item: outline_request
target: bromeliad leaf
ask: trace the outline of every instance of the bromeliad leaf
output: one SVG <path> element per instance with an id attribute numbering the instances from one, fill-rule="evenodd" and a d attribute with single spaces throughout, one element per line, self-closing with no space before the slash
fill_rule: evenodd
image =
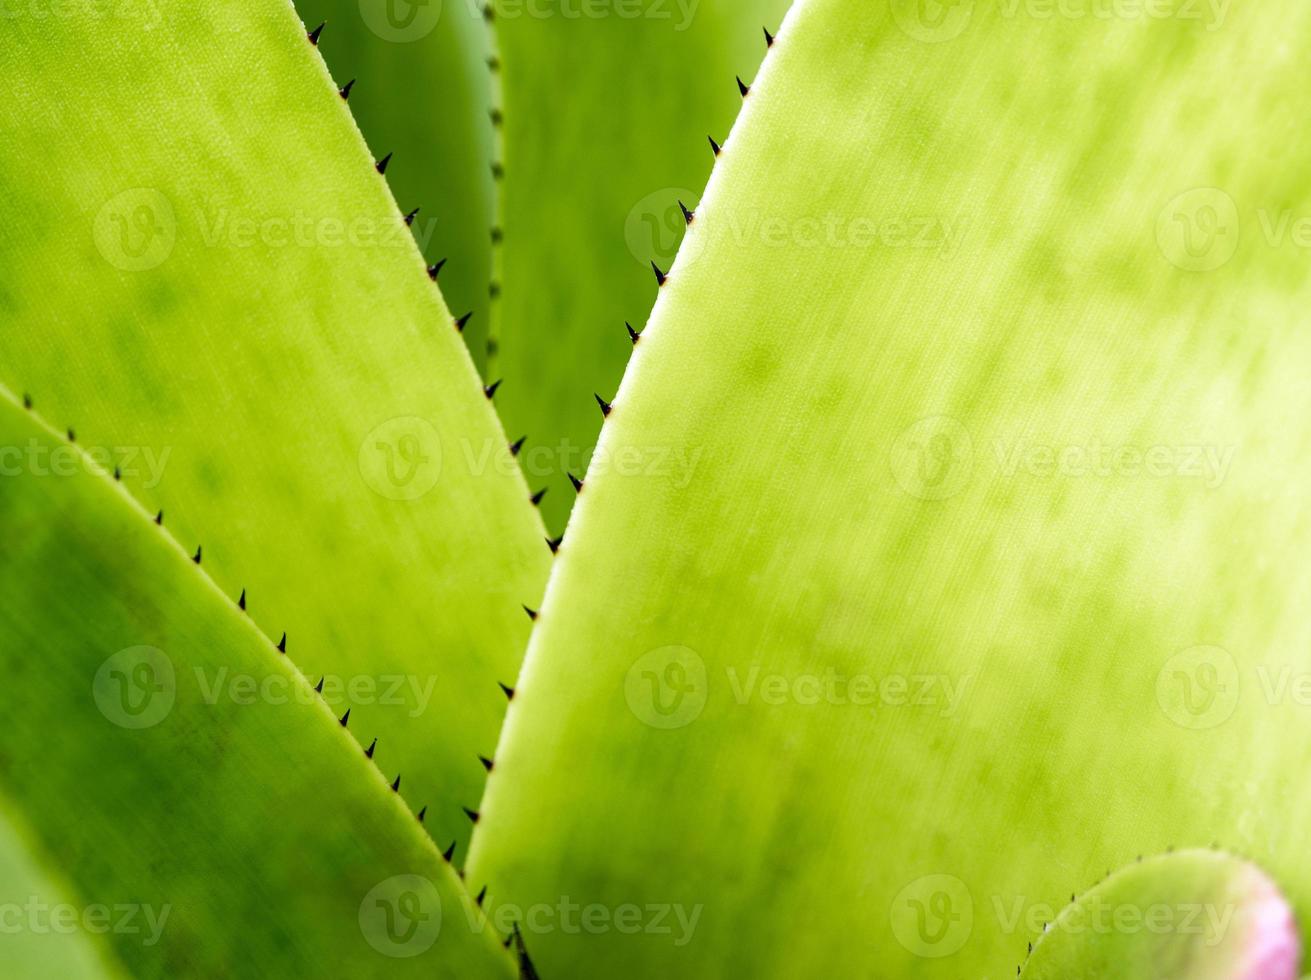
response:
<path id="1" fill-rule="evenodd" d="M 0 379 L 105 461 L 223 589 L 308 675 L 325 677 L 325 696 L 339 716 L 348 709 L 365 745 L 377 737 L 375 761 L 403 785 L 415 809 L 426 804 L 437 840 L 466 839 L 469 827 L 460 807 L 476 805 L 485 776 L 477 757 L 492 751 L 505 705 L 496 683 L 513 683 L 528 626 L 519 606 L 535 602 L 548 566 L 540 526 L 481 382 L 399 211 L 302 25 L 286 3 L 238 0 L 192 6 L 120 4 L 107 22 L 88 4 L 59 17 L 5 19 L 4 88 L 21 95 L 0 104 L 0 264 L 7 270 L 0 287 Z"/>
<path id="2" fill-rule="evenodd" d="M 0 499 L 5 555 L 0 565 L 0 665 L 8 695 L 0 741 L 0 793 L 7 817 L 0 842 L 0 898 L 6 921 L 0 959 L 16 977 L 50 976 L 62 957 L 72 957 L 77 976 L 232 977 L 302 976 L 500 978 L 515 976 L 512 962 L 420 825 L 306 679 L 119 486 L 0 391 L 0 447 L 32 447 L 59 470 L 7 472 Z M 211 698 L 224 682 L 245 693 L 241 698 Z"/>
<path id="3" fill-rule="evenodd" d="M 521 460 L 533 489 L 551 488 L 540 504 L 551 529 L 561 529 L 575 497 L 565 474 L 584 475 L 602 423 L 591 394 L 612 395 L 632 348 L 624 323 L 640 333 L 657 288 L 651 265 L 667 270 L 683 237 L 687 220 L 680 204 L 694 210 L 714 160 L 705 135 L 723 138 L 744 99 L 733 76 L 749 81 L 766 50 L 761 25 L 777 26 L 789 0 L 650 0 L 582 8 L 582 16 L 564 16 L 570 5 L 559 7 L 506 0 L 495 17 L 504 90 L 505 200 L 502 289 L 491 374 L 507 381 L 497 401 L 510 434 L 530 435 Z"/>
<path id="4" fill-rule="evenodd" d="M 1027 910 L 1142 854 L 1217 841 L 1276 871 L 1295 909 L 1311 900 L 1306 721 L 1288 683 L 1308 672 L 1311 525 L 1301 496 L 1311 477 L 1311 335 L 1302 327 L 1311 289 L 1296 241 L 1270 233 L 1311 209 L 1311 135 L 1299 117 L 1311 11 L 1291 1 L 1230 10 L 1221 31 L 1175 3 L 1145 19 L 1036 17 L 1023 6 L 803 0 L 788 18 L 735 128 L 606 420 L 601 443 L 563 542 L 496 760 L 467 872 L 500 906 L 560 903 L 663 910 L 594 936 L 542 935 L 533 956 L 544 976 L 858 976 L 950 978 L 1010 975 L 1025 950 Z M 635 464 L 656 459 L 690 460 L 689 477 Z"/>

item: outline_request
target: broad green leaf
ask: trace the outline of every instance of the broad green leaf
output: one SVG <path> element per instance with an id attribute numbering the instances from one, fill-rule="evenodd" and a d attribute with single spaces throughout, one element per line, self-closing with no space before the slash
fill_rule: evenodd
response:
<path id="1" fill-rule="evenodd" d="M 0 489 L 0 531 L 6 546 L 0 566 L 0 667 L 6 682 L 5 724 L 0 732 L 0 791 L 25 824 L 37 868 L 48 868 L 68 884 L 52 914 L 21 898 L 21 910 L 5 909 L 6 923 L 31 931 L 74 928 L 135 977 L 510 977 L 515 973 L 493 930 L 476 911 L 452 868 L 306 679 L 111 478 L 0 392 L 0 445 L 5 468 Z M 0 879 L 0 896 L 38 876 L 20 866 Z M 59 466 L 48 472 L 31 463 L 39 455 Z M 51 976 L 49 961 L 37 971 L 10 976 Z M 240 697 L 216 696 L 228 684 Z"/>
<path id="2" fill-rule="evenodd" d="M 124 976 L 91 939 L 92 933 L 80 927 L 84 919 L 69 923 L 61 909 L 78 907 L 69 901 L 70 890 L 37 859 L 30 835 L 19 830 L 13 805 L 0 796 L 0 975 L 11 977 L 59 976 L 71 980 L 108 980 Z M 100 920 L 93 916 L 92 926 L 100 927 Z"/>
<path id="3" fill-rule="evenodd" d="M 762 28 L 776 29 L 789 0 L 603 0 L 599 3 L 564 0 L 499 0 L 495 24 L 501 50 L 505 156 L 502 298 L 495 315 L 498 353 L 489 361 L 488 376 L 506 379 L 497 403 L 511 436 L 529 435 L 520 460 L 533 489 L 550 488 L 541 505 L 550 528 L 561 529 L 575 496 L 564 473 L 583 475 L 602 423 L 592 393 L 611 398 L 632 350 L 624 322 L 641 331 L 657 289 L 650 262 L 669 269 L 685 227 L 678 200 L 694 209 L 714 162 L 707 136 L 722 142 L 742 103 L 734 75 L 749 83 L 766 50 Z"/>
<path id="4" fill-rule="evenodd" d="M 411 807 L 430 806 L 430 826 L 441 844 L 469 832 L 461 806 L 476 806 L 486 775 L 476 756 L 491 754 L 506 704 L 497 683 L 513 684 L 529 624 L 519 604 L 536 602 L 549 560 L 527 492 L 452 321 L 342 100 L 289 3 L 233 0 L 199 5 L 73 5 L 60 17 L 39 17 L 25 8 L 3 22 L 5 59 L 0 76 L 13 97 L 0 104 L 0 382 L 31 397 L 44 417 L 121 471 L 124 484 L 191 554 L 202 548 L 204 568 L 235 604 L 244 589 L 251 618 L 313 679 L 326 675 L 325 695 L 338 714 L 352 709 L 352 726 L 387 774 L 400 774 Z"/>
<path id="5" fill-rule="evenodd" d="M 334 77 L 343 82 L 356 78 L 349 106 L 377 159 L 388 157 L 384 172 L 395 196 L 405 210 L 422 206 L 411 228 L 423 254 L 432 267 L 446 259 L 439 272 L 442 293 L 457 316 L 473 312 L 464 329 L 464 339 L 476 363 L 483 364 L 488 334 L 494 211 L 492 100 L 492 78 L 488 65 L 488 30 L 479 4 L 473 0 L 296 0 L 296 9 L 310 29 L 327 22 L 318 45 Z"/>
<path id="6" fill-rule="evenodd" d="M 1044 931 L 1023 966 L 1024 980 L 1100 980 L 1109 976 L 1129 980 L 1296 980 L 1301 949 L 1289 908 L 1271 879 L 1251 864 L 1221 853 L 1194 850 L 1146 859 L 1112 875 L 1068 905 Z"/>
<path id="7" fill-rule="evenodd" d="M 495 763 L 466 874 L 495 907 L 598 906 L 596 930 L 541 927 L 529 942 L 543 976 L 1005 978 L 1078 883 L 1146 854 L 1216 842 L 1270 869 L 1305 926 L 1311 894 L 1308 708 L 1311 448 L 1306 220 L 1311 214 L 1311 132 L 1303 121 L 1311 9 L 1290 1 L 1227 8 L 1221 25 L 1190 0 L 1108 18 L 1041 13 L 1033 6 L 805 0 L 791 12 L 734 129 L 610 414 L 554 569 Z"/>

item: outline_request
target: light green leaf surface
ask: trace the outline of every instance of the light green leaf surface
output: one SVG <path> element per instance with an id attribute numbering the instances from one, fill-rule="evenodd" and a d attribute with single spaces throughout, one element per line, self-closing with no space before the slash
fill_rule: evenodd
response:
<path id="1" fill-rule="evenodd" d="M 641 331 L 657 289 L 650 262 L 667 270 L 682 238 L 685 224 L 677 200 L 694 209 L 714 162 L 707 136 L 722 141 L 742 105 L 734 75 L 749 83 L 766 50 L 762 27 L 776 29 L 789 0 L 606 0 L 600 3 L 502 1 L 495 24 L 501 49 L 505 155 L 502 301 L 496 314 L 497 352 L 489 364 L 489 376 L 506 379 L 496 401 L 510 435 L 530 437 L 520 459 L 533 490 L 548 487 L 542 511 L 553 532 L 562 528 L 575 496 L 564 472 L 584 475 L 602 423 L 592 393 L 611 398 L 632 350 L 624 322 Z"/>
<path id="2" fill-rule="evenodd" d="M 246 589 L 250 616 L 311 677 L 327 676 L 325 695 L 365 744 L 378 737 L 376 760 L 386 773 L 403 776 L 402 793 L 415 809 L 430 806 L 430 827 L 442 845 L 470 829 L 460 806 L 475 806 L 486 778 L 477 754 L 491 754 L 506 705 L 497 682 L 513 683 L 529 626 L 519 604 L 536 602 L 548 566 L 539 523 L 471 361 L 359 133 L 289 3 L 236 0 L 195 6 L 115 5 L 112 17 L 86 4 L 61 17 L 37 17 L 25 8 L 3 22 L 5 99 L 0 112 L 0 382 L 30 395 L 43 415 L 122 472 L 123 483 L 190 553 L 203 546 L 203 566 L 234 603 Z"/>
<path id="3" fill-rule="evenodd" d="M 511 977 L 513 966 L 430 839 L 306 680 L 129 496 L 77 449 L 58 439 L 0 390 L 0 441 L 6 468 L 0 484 L 0 531 L 6 544 L 0 567 L 0 663 L 7 695 L 0 749 L 0 793 L 23 819 L 37 862 L 67 884 L 53 922 L 99 947 L 132 977 Z M 6 910 L 6 927 L 17 921 L 20 941 L 41 941 L 52 920 L 23 897 L 21 911 Z M 0 878 L 0 897 L 45 874 L 29 862 Z M 40 447 L 65 476 L 16 463 L 30 447 Z M 52 960 L 17 977 L 54 976 Z M 240 698 L 215 696 L 227 684 Z"/>
<path id="4" fill-rule="evenodd" d="M 1303 694 L 1311 659 L 1311 521 L 1304 506 L 1311 465 L 1307 254 L 1296 231 L 1310 214 L 1311 134 L 1304 121 L 1311 10 L 1290 1 L 1228 8 L 1220 26 L 1189 1 L 1137 17 L 1040 16 L 1030 7 L 805 0 L 791 13 L 740 117 L 617 398 L 554 570 L 496 761 L 467 873 L 497 907 L 599 906 L 608 923 L 572 931 L 543 915 L 530 941 L 543 976 L 993 978 L 1013 976 L 1029 941 L 1081 883 L 1146 853 L 1219 842 L 1270 869 L 1305 925 L 1311 900 L 1311 721 Z M 691 459 L 691 480 L 638 464 Z"/>
<path id="5" fill-rule="evenodd" d="M 356 78 L 348 104 L 376 158 L 394 154 L 384 170 L 392 192 L 404 210 L 422 207 L 411 228 L 430 266 L 446 260 L 439 273 L 442 294 L 457 317 L 472 312 L 463 337 L 474 360 L 483 365 L 488 334 L 492 253 L 490 234 L 495 218 L 493 176 L 492 80 L 487 61 L 489 50 L 487 26 L 477 0 L 296 0 L 296 10 L 311 29 L 327 21 L 318 45 L 332 73 L 342 84 Z"/>
<path id="6" fill-rule="evenodd" d="M 80 916 L 75 924 L 69 923 L 61 909 L 78 907 L 69 901 L 70 890 L 36 858 L 30 836 L 20 830 L 15 809 L 10 801 L 0 798 L 0 975 L 17 978 L 57 976 L 71 980 L 110 980 L 124 976 L 91 938 L 92 933 L 78 926 L 84 921 Z M 92 924 L 98 927 L 100 920 L 93 918 Z"/>
<path id="7" fill-rule="evenodd" d="M 1161 980 L 1296 980 L 1300 946 L 1289 909 L 1271 879 L 1250 864 L 1226 854 L 1195 850 L 1146 859 L 1111 875 L 1067 906 L 1042 934 L 1023 966 L 1023 980 Z"/>

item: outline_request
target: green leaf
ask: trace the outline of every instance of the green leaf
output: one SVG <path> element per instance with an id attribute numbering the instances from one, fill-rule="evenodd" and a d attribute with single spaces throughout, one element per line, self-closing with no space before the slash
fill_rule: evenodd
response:
<path id="1" fill-rule="evenodd" d="M 244 591 L 251 619 L 313 679 L 326 675 L 325 695 L 339 716 L 348 708 L 363 743 L 378 738 L 376 759 L 414 805 L 430 807 L 430 826 L 440 843 L 469 834 L 462 806 L 475 806 L 506 704 L 497 683 L 513 684 L 529 625 L 520 605 L 536 603 L 550 559 L 504 436 L 443 302 L 343 102 L 289 5 L 244 0 L 194 9 L 164 5 L 77 6 L 65 17 L 21 15 L 5 21 L 7 59 L 0 75 L 15 97 L 0 104 L 0 311 L 0 380 L 121 473 L 124 483 L 236 603 Z"/>
<path id="2" fill-rule="evenodd" d="M 766 50 L 762 25 L 774 30 L 789 0 L 641 0 L 600 4 L 542 3 L 502 0 L 495 20 L 503 67 L 505 164 L 502 295 L 495 328 L 498 350 L 487 370 L 506 381 L 497 401 L 509 434 L 530 436 L 520 459 L 533 489 L 550 488 L 541 505 L 549 527 L 561 529 L 575 498 L 565 474 L 584 475 L 602 422 L 591 395 L 612 396 L 632 350 L 624 323 L 641 332 L 656 291 L 651 262 L 667 270 L 685 231 L 679 201 L 694 209 L 714 161 L 706 136 L 722 141 L 743 103 L 734 75 L 749 83 Z"/>
<path id="3" fill-rule="evenodd" d="M 377 160 L 387 159 L 384 174 L 403 210 L 423 206 L 411 229 L 430 267 L 446 260 L 439 272 L 442 293 L 458 317 L 473 312 L 462 333 L 475 362 L 484 364 L 488 334 L 492 253 L 490 231 L 494 222 L 492 83 L 487 61 L 489 50 L 487 28 L 479 4 L 465 0 L 296 0 L 296 9 L 307 26 L 327 22 L 318 46 L 336 79 L 357 79 L 348 103 Z"/>
<path id="4" fill-rule="evenodd" d="M 5 911 L 5 930 L 17 925 L 20 942 L 41 942 L 47 929 L 76 930 L 135 977 L 388 976 L 509 977 L 514 973 L 490 925 L 479 916 L 456 876 L 403 803 L 307 681 L 128 495 L 76 448 L 60 440 L 0 391 L 0 442 L 5 458 L 0 524 L 6 545 L 0 568 L 0 663 L 8 694 L 0 743 L 0 792 L 23 819 L 36 857 L 0 878 L 0 897 L 24 885 L 34 889 Z M 49 893 L 32 867 L 57 871 L 68 888 Z M 45 472 L 21 462 L 37 449 L 59 469 Z M 215 696 L 226 684 L 241 697 Z M 0 848 L 13 860 L 12 838 Z"/>
<path id="5" fill-rule="evenodd" d="M 1150 980 L 1164 976 L 1181 980 L 1296 980 L 1300 951 L 1291 911 L 1274 883 L 1255 866 L 1231 856 L 1207 851 L 1189 851 L 1147 859 L 1113 874 L 1065 908 L 1034 945 L 1020 975 L 1027 980 L 1096 980 L 1107 977 Z"/>
<path id="6" fill-rule="evenodd" d="M 544 977 L 1013 976 L 1040 908 L 1059 911 L 1071 887 L 1146 853 L 1219 842 L 1276 873 L 1304 924 L 1311 891 L 1306 723 L 1311 529 L 1303 498 L 1311 473 L 1307 255 L 1289 231 L 1310 213 L 1311 133 L 1300 118 L 1311 11 L 1291 2 L 1232 8 L 1215 31 L 1184 1 L 1150 15 L 1077 19 L 988 4 L 933 8 L 943 19 L 908 20 L 920 6 L 858 0 L 804 0 L 789 16 L 732 135 L 609 415 L 542 606 L 466 870 L 494 907 L 597 905 L 609 923 L 584 933 L 545 927 L 529 940 Z"/>

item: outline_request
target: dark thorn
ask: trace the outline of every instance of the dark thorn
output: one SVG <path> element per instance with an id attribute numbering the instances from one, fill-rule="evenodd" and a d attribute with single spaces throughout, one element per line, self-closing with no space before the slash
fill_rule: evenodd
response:
<path id="1" fill-rule="evenodd" d="M 583 481 L 579 479 L 571 472 L 567 472 L 567 475 L 576 492 L 581 492 L 583 485 Z"/>
<path id="2" fill-rule="evenodd" d="M 480 814 L 476 811 L 466 807 L 462 807 L 462 810 L 472 823 L 476 824 L 479 820 Z"/>
<path id="3" fill-rule="evenodd" d="M 202 547 L 199 545 L 193 557 L 193 562 L 198 565 L 200 565 L 202 560 Z"/>
<path id="4" fill-rule="evenodd" d="M 488 294 L 490 299 L 494 300 L 499 298 L 501 294 L 501 285 L 497 282 L 493 281 L 489 283 L 488 290 Z"/>
<path id="5" fill-rule="evenodd" d="M 720 155 L 722 147 L 710 136 L 709 140 L 713 153 L 717 157 Z"/>
<path id="6" fill-rule="evenodd" d="M 155 523 L 162 526 L 163 522 L 163 511 L 159 510 L 155 518 Z"/>
<path id="7" fill-rule="evenodd" d="M 594 393 L 594 397 L 603 414 L 603 416 L 608 417 L 611 412 L 612 404 L 604 400 L 599 395 Z"/>
<path id="8" fill-rule="evenodd" d="M 508 950 L 513 942 L 513 934 L 507 936 L 502 942 L 502 947 Z"/>
<path id="9" fill-rule="evenodd" d="M 326 24 L 326 21 L 321 23 L 307 35 L 309 42 L 313 45 L 317 46 L 322 32 Z"/>
<path id="10" fill-rule="evenodd" d="M 479 760 L 487 772 L 491 772 L 494 764 L 492 759 L 479 755 Z"/>
<path id="11" fill-rule="evenodd" d="M 750 93 L 750 87 L 743 82 L 739 75 L 736 79 L 741 96 L 744 98 Z"/>
<path id="12" fill-rule="evenodd" d="M 488 68 L 492 71 L 499 71 L 501 66 L 500 59 L 494 55 L 488 58 L 487 61 Z"/>
<path id="13" fill-rule="evenodd" d="M 67 437 L 69 442 L 76 442 L 76 435 L 74 430 L 71 426 L 67 430 Z"/>
<path id="14" fill-rule="evenodd" d="M 635 331 L 630 324 L 626 320 L 625 325 L 632 344 L 636 345 L 641 336 L 639 332 Z"/>
<path id="15" fill-rule="evenodd" d="M 530 496 L 530 501 L 533 506 L 538 506 L 548 491 L 549 488 L 545 487 Z"/>
<path id="16" fill-rule="evenodd" d="M 375 737 L 365 752 L 366 758 L 372 759 L 376 750 L 377 738 Z"/>
<path id="17" fill-rule="evenodd" d="M 491 171 L 492 175 L 495 180 L 500 180 L 504 178 L 505 173 L 503 164 L 500 161 L 491 163 Z M 495 242 L 499 240 L 494 234 L 493 241 Z"/>
<path id="18" fill-rule="evenodd" d="M 407 226 L 411 226 L 420 210 L 421 208 L 417 207 L 404 216 L 404 221 Z"/>
<path id="19" fill-rule="evenodd" d="M 487 399 L 492 400 L 503 381 L 499 379 L 490 385 L 484 388 L 484 393 Z"/>
<path id="20" fill-rule="evenodd" d="M 473 314 L 473 311 L 471 311 L 458 318 L 455 322 L 456 330 L 462 333 Z"/>
<path id="21" fill-rule="evenodd" d="M 116 465 L 113 473 L 113 477 L 116 482 L 121 482 L 122 477 L 121 468 Z"/>
<path id="22" fill-rule="evenodd" d="M 355 79 L 351 79 L 338 91 L 343 100 L 348 100 L 352 89 L 355 83 Z"/>
<path id="23" fill-rule="evenodd" d="M 318 683 L 315 688 L 316 693 L 322 694 L 326 678 L 322 677 Z"/>
<path id="24" fill-rule="evenodd" d="M 341 718 L 339 722 L 342 727 L 348 727 L 348 725 L 350 714 L 350 709 L 348 708 L 345 713 Z"/>
<path id="25" fill-rule="evenodd" d="M 563 541 L 563 536 L 552 539 L 546 539 L 546 543 L 553 554 L 557 553 Z"/>
<path id="26" fill-rule="evenodd" d="M 245 589 L 243 587 L 238 602 L 239 609 L 245 611 L 247 607 L 247 594 Z"/>
<path id="27" fill-rule="evenodd" d="M 498 108 L 492 108 L 489 114 L 493 126 L 501 126 L 503 123 L 503 112 Z"/>
<path id="28" fill-rule="evenodd" d="M 654 261 L 651 261 L 651 267 L 655 275 L 658 286 L 663 286 L 667 279 L 666 274 L 658 267 Z"/>
<path id="29" fill-rule="evenodd" d="M 692 225 L 696 213 L 688 209 L 680 199 L 678 203 L 685 219 L 685 225 Z"/>
<path id="30" fill-rule="evenodd" d="M 764 35 L 766 40 L 767 48 L 772 48 L 775 40 L 775 36 L 771 34 L 766 27 L 764 30 Z"/>
<path id="31" fill-rule="evenodd" d="M 515 693 L 514 689 L 507 686 L 498 681 L 498 685 L 508 700 L 512 700 Z"/>
<path id="32" fill-rule="evenodd" d="M 447 258 L 443 258 L 435 264 L 429 267 L 427 271 L 429 276 L 433 281 L 437 280 L 447 261 Z"/>
<path id="33" fill-rule="evenodd" d="M 509 446 L 509 451 L 513 457 L 517 457 L 526 440 L 526 436 L 522 436 Z"/>
<path id="34" fill-rule="evenodd" d="M 520 972 L 520 980 L 541 980 L 527 953 L 523 938 L 517 923 L 513 927 L 512 936 L 518 956 Z"/>
<path id="35" fill-rule="evenodd" d="M 490 229 L 490 237 L 492 244 L 496 245 L 501 243 L 503 240 L 503 232 L 501 228 L 495 226 Z"/>
<path id="36" fill-rule="evenodd" d="M 1027 945 L 1029 946 L 1027 951 L 1028 955 L 1032 955 L 1033 946 L 1032 941 L 1029 941 Z"/>
<path id="37" fill-rule="evenodd" d="M 33 406 L 33 402 L 30 394 L 24 393 L 23 398 L 23 405 L 26 410 L 31 410 Z"/>
<path id="38" fill-rule="evenodd" d="M 485 884 L 480 890 L 475 900 L 478 907 L 482 908 L 487 892 L 487 887 Z"/>
<path id="39" fill-rule="evenodd" d="M 524 611 L 532 621 L 536 621 L 538 617 L 538 612 L 525 605 L 521 605 Z"/>
<path id="40" fill-rule="evenodd" d="M 448 847 L 442 852 L 442 856 L 448 863 L 452 861 L 457 845 L 456 841 L 452 841 Z"/>
<path id="41" fill-rule="evenodd" d="M 484 19 L 488 22 L 495 20 L 495 13 L 494 8 L 490 2 L 483 7 L 483 13 Z"/>
<path id="42" fill-rule="evenodd" d="M 394 153 L 389 152 L 375 164 L 375 168 L 379 174 L 385 174 L 388 166 Z"/>
<path id="43" fill-rule="evenodd" d="M 398 774 L 391 786 L 391 787 L 394 792 L 398 792 L 401 781 L 401 776 L 402 775 Z"/>
<path id="44" fill-rule="evenodd" d="M 417 818 L 418 822 L 423 823 L 426 816 L 427 807 L 426 805 L 417 813 Z"/>
<path id="45" fill-rule="evenodd" d="M 277 646 L 278 651 L 285 654 L 287 643 L 287 635 L 285 630 Z"/>

